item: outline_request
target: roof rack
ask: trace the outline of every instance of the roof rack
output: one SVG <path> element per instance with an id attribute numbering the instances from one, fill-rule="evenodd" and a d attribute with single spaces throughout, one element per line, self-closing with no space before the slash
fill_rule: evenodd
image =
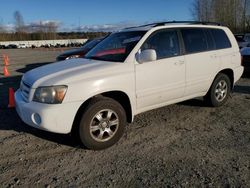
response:
<path id="1" fill-rule="evenodd" d="M 156 25 L 158 23 L 150 23 L 152 24 L 147 24 L 138 26 L 134 26 L 125 28 L 123 29 L 130 29 L 143 27 L 152 26 Z"/>
<path id="2" fill-rule="evenodd" d="M 166 21 L 168 22 L 164 22 L 154 23 L 156 24 L 152 27 L 160 26 L 168 24 L 176 24 L 174 23 L 179 24 L 183 24 L 181 23 L 186 24 L 194 24 L 209 25 L 214 25 L 221 26 L 222 24 L 216 22 L 212 22 L 198 21 Z"/>
<path id="3" fill-rule="evenodd" d="M 167 24 L 196 24 L 207 25 L 211 25 L 222 26 L 222 24 L 216 22 L 212 22 L 198 21 L 168 21 L 164 22 L 159 22 L 143 25 L 137 26 L 125 28 L 126 29 L 130 29 L 143 27 L 152 26 L 152 27 L 163 26 Z"/>

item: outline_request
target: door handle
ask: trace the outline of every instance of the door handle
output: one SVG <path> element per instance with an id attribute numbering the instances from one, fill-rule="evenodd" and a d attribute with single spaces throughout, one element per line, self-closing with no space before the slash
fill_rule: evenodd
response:
<path id="1" fill-rule="evenodd" d="M 184 60 L 181 60 L 174 63 L 176 65 L 183 65 L 184 64 Z"/>
<path id="2" fill-rule="evenodd" d="M 215 58 L 219 57 L 215 54 L 214 54 L 209 57 L 213 58 Z"/>

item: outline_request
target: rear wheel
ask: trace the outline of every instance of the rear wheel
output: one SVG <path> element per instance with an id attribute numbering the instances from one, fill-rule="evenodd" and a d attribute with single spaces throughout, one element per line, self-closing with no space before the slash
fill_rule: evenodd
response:
<path id="1" fill-rule="evenodd" d="M 228 76 L 222 73 L 219 73 L 215 79 L 209 91 L 205 97 L 205 101 L 210 105 L 216 107 L 223 105 L 227 100 L 231 92 L 231 82 Z"/>
<path id="2" fill-rule="evenodd" d="M 90 149 L 98 150 L 107 148 L 111 146 L 117 142 L 121 137 L 123 133 L 126 122 L 126 114 L 122 106 L 116 101 L 112 99 L 104 97 L 100 97 L 92 100 L 86 109 L 82 116 L 79 127 L 79 131 L 80 139 L 84 146 Z"/>

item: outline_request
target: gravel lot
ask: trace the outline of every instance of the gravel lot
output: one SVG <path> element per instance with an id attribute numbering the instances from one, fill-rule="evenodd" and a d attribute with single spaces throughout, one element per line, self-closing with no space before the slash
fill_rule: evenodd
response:
<path id="1" fill-rule="evenodd" d="M 47 63 L 53 62 L 59 51 L 34 49 L 17 49 L 15 50 L 1 50 L 0 54 L 4 53 L 9 55 L 10 63 L 9 69 L 11 76 L 5 79 L 0 73 L 0 187 L 195 187 L 250 187 L 250 75 L 245 75 L 237 84 L 231 98 L 225 106 L 218 108 L 206 107 L 200 99 L 195 99 L 144 113 L 135 117 L 134 123 L 128 125 L 125 134 L 118 144 L 108 149 L 101 151 L 83 150 L 76 141 L 68 135 L 53 134 L 34 129 L 21 122 L 14 109 L 7 109 L 8 95 L 8 87 L 18 88 L 22 74 L 28 70 Z M 2 59 L 0 58 L 0 67 L 2 72 Z"/>

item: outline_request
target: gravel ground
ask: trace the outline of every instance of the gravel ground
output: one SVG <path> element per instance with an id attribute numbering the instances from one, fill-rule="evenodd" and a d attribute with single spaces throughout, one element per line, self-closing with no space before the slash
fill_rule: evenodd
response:
<path id="1" fill-rule="evenodd" d="M 60 52 L 52 50 L 48 51 L 42 50 L 18 49 L 16 50 L 1 50 L 0 54 L 5 53 L 9 55 L 10 61 L 9 71 L 12 76 L 5 78 L 0 74 L 0 187 L 195 187 L 250 187 L 250 76 L 245 75 L 237 84 L 231 98 L 225 106 L 218 108 L 206 107 L 200 99 L 196 99 L 154 110 L 136 116 L 134 123 L 128 125 L 125 134 L 119 142 L 111 148 L 101 151 L 83 150 L 76 141 L 68 135 L 62 135 L 49 133 L 32 128 L 21 122 L 14 109 L 7 109 L 8 93 L 8 87 L 18 88 L 21 75 L 28 70 L 41 65 L 52 62 Z M 0 68 L 2 69 L 2 58 Z"/>

